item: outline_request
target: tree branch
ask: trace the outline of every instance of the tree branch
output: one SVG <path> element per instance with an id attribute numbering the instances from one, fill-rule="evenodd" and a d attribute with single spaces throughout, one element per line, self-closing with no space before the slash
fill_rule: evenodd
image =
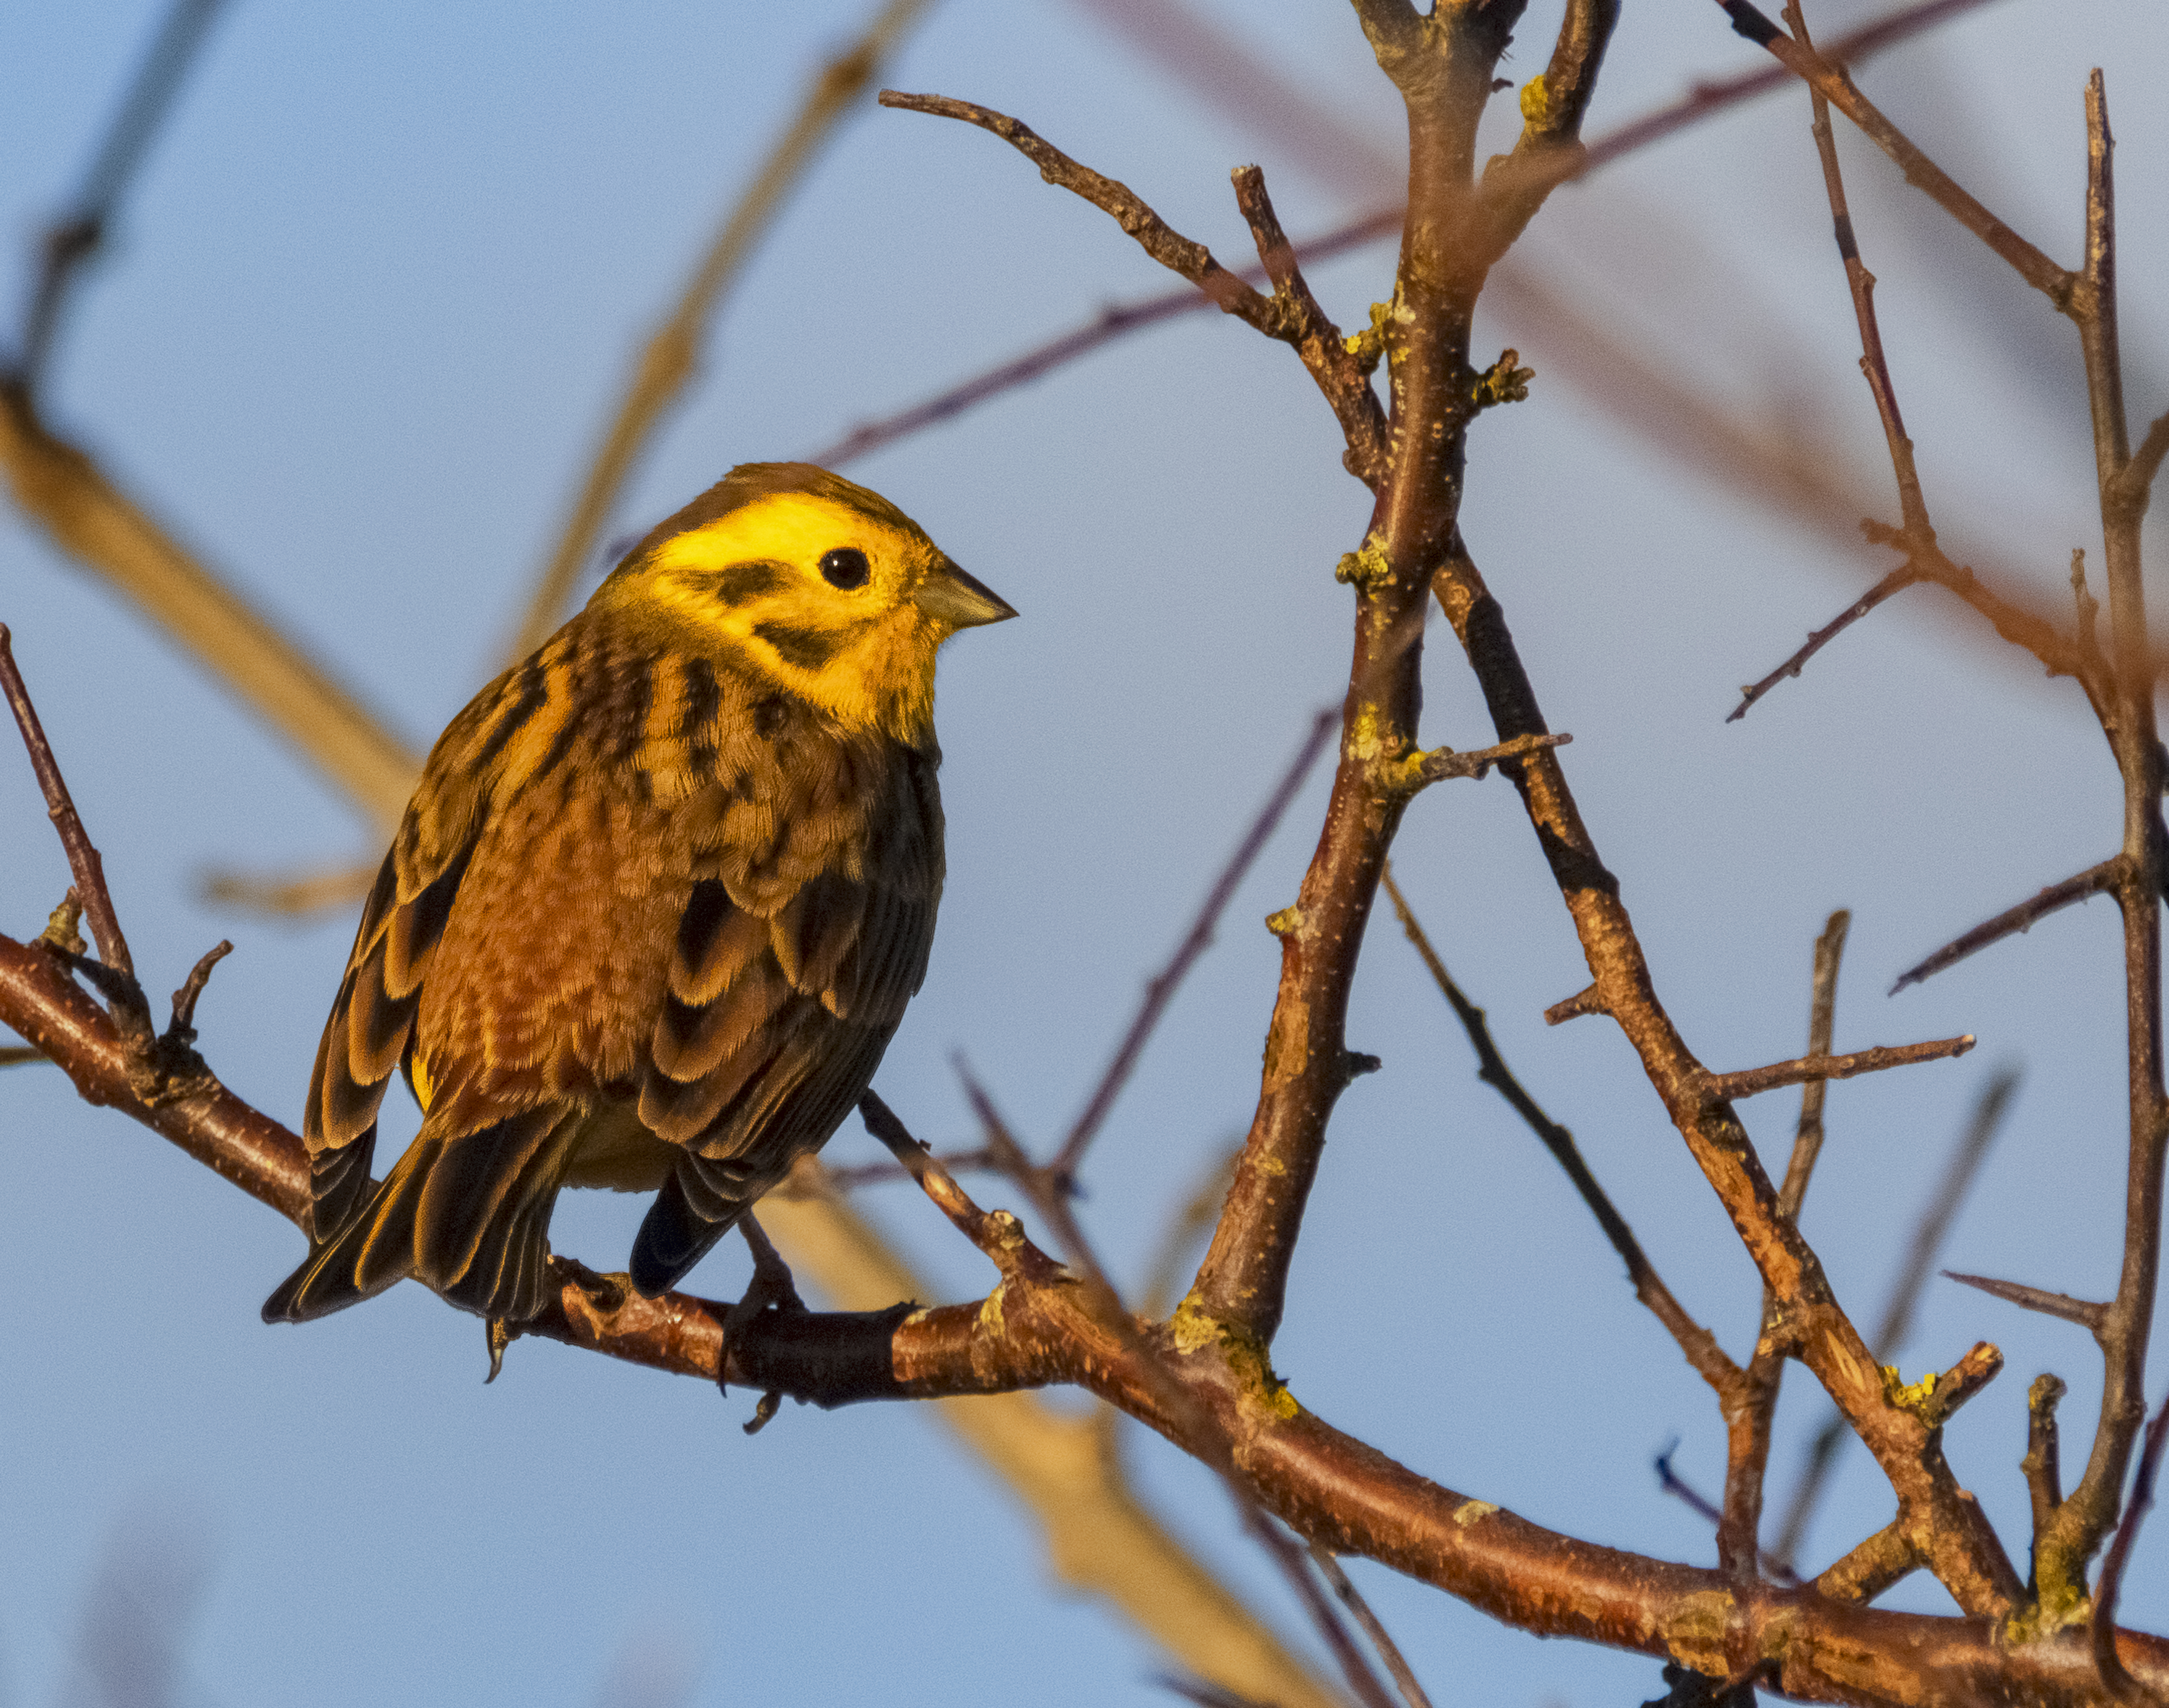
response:
<path id="1" fill-rule="evenodd" d="M 1552 1120 L 1518 1081 L 1492 1039 L 1484 1011 L 1474 1004 L 1453 980 L 1387 867 L 1382 880 L 1404 931 L 1462 1026 L 1479 1063 L 1478 1078 L 1499 1093 L 1563 1169 L 1625 1265 L 1637 1297 L 1671 1334 L 1687 1361 L 1723 1400 L 1730 1395 L 1741 1374 L 1712 1333 L 1688 1315 L 1655 1269 L 1632 1230 L 1588 1167 L 1569 1129 Z"/>
<path id="2" fill-rule="evenodd" d="M 2066 312 L 2079 280 L 2024 239 L 1958 185 L 1857 91 L 1844 68 L 1783 34 L 1748 0 L 1719 0 L 1737 33 L 1761 46 L 1845 115 L 1901 168 L 1907 181 L 1925 192 Z"/>
<path id="3" fill-rule="evenodd" d="M 2016 1573 L 1976 1504 L 1960 1491 L 1934 1432 L 1891 1398 L 1867 1345 L 1836 1301 L 1817 1256 L 1780 1210 L 1777 1194 L 1729 1104 L 1708 1094 L 1713 1079 L 1695 1058 L 1663 1009 L 1614 877 L 1604 867 L 1553 755 L 1542 752 L 1510 770 L 1583 946 L 1601 1007 L 1619 1023 L 1768 1287 L 1791 1343 L 1871 1450 L 1897 1495 L 1905 1533 L 1962 1607 L 1976 1613 L 2006 1614 L 2022 1591 Z M 1544 729 L 1543 716 L 1498 603 L 1463 548 L 1438 579 L 1437 594 L 1471 663 L 1502 738 Z"/>
<path id="4" fill-rule="evenodd" d="M 1970 1034 L 1901 1046 L 1876 1047 L 1842 1054 L 1803 1057 L 1755 1069 L 1708 1076 L 1709 1095 L 1730 1102 L 1789 1085 L 1851 1077 L 1900 1066 L 1956 1057 L 1968 1053 L 1977 1041 Z"/>
<path id="5" fill-rule="evenodd" d="M 2008 1651 L 1981 1622 L 1847 1607 L 1809 1591 L 1741 1585 L 1719 1574 L 1574 1540 L 1420 1477 L 1316 1418 L 1209 1337 L 1159 1362 L 1235 1445 L 1236 1460 L 1267 1508 L 1320 1546 L 1369 1556 L 1525 1629 L 1665 1656 L 1721 1678 L 1759 1654 L 1778 1657 L 1772 1688 L 1805 1700 L 1932 1705 L 2015 1693 L 2054 1708 L 2104 1702 L 2087 1643 L 2074 1632 Z M 889 1339 L 885 1390 L 900 1397 L 997 1394 L 1059 1380 L 1079 1384 L 1168 1433 L 1134 1360 L 1081 1312 L 1074 1283 L 1005 1279 L 999 1311 L 983 1301 L 887 1316 L 883 1332 L 850 1312 L 833 1330 L 852 1358 L 774 1312 L 763 1313 L 733 1345 L 732 1381 L 837 1397 L 838 1374 L 885 1331 Z M 104 1015 L 64 978 L 45 950 L 0 937 L 0 1019 L 48 1049 L 92 1102 L 108 1103 L 163 1134 L 301 1225 L 307 1202 L 306 1158 L 299 1138 L 217 1086 L 156 1110 L 136 1100 L 125 1084 L 123 1048 Z M 524 1332 L 713 1382 L 724 1306 L 679 1294 L 647 1301 L 562 1259 L 552 1308 Z M 2125 1666 L 2150 1689 L 2169 1689 L 2169 1641 L 2124 1631 L 2116 1640 Z M 764 1218 L 791 1251 L 802 1203 L 770 1196 Z M 978 1417 L 992 1401 L 975 1400 L 955 1418 Z M 1042 1466 L 1052 1500 L 1063 1472 Z"/>
<path id="6" fill-rule="evenodd" d="M 2146 1417 L 2145 1374 L 2160 1266 L 2166 1117 L 2162 1051 L 2161 900 L 2169 880 L 2169 848 L 2159 810 L 2166 778 L 2154 708 L 2154 666 L 2147 636 L 2139 515 L 2113 501 L 2129 456 L 2117 318 L 2113 146 L 2101 74 L 2096 71 L 2086 88 L 2088 151 L 2085 266 L 2066 311 L 2078 324 L 2090 402 L 2105 548 L 2109 637 L 2116 694 L 2102 718 L 2124 786 L 2124 834 L 2115 892 L 2123 918 L 2126 991 L 2129 1144 L 2123 1250 L 2117 1293 L 2095 1332 L 2106 1365 L 2100 1418 L 2085 1471 L 2058 1511 L 2047 1543 L 2038 1552 L 2042 1580 L 2082 1583 L 2085 1563 L 2115 1525 L 2122 1487 Z"/>
<path id="7" fill-rule="evenodd" d="M 2033 897 L 1975 926 L 1900 974 L 1888 994 L 1894 995 L 1909 985 L 1920 983 L 1961 960 L 2011 936 L 2022 934 L 2049 914 L 2096 894 L 2113 892 L 2122 881 L 2124 862 L 2121 854 L 2040 891 Z"/>

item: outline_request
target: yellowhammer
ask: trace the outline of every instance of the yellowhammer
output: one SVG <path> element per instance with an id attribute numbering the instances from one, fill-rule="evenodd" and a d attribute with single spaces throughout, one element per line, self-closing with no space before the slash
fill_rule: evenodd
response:
<path id="1" fill-rule="evenodd" d="M 945 867 L 932 701 L 936 649 L 957 630 L 1015 615 L 887 500 L 815 466 L 747 464 L 653 531 L 550 642 L 482 691 L 439 739 L 370 897 L 317 1054 L 304 1123 L 314 1203 L 310 1257 L 264 1305 L 266 1320 L 310 1320 L 415 1276 L 464 1309 L 516 1322 L 544 1305 L 547 1224 L 562 1185 L 659 1191 L 631 1253 L 632 1283 L 651 1295 L 674 1284 L 802 1154 L 821 1146 L 863 1093 L 926 968 Z M 381 1186 L 370 1178 L 378 1109 L 393 1069 L 402 1069 L 425 1116 L 414 1141 Z"/>

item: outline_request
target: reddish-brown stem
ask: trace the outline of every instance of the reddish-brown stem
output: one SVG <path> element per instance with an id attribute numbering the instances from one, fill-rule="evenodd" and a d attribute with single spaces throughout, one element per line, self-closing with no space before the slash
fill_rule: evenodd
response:
<path id="1" fill-rule="evenodd" d="M 1763 47 L 1846 115 L 1902 169 L 1908 182 L 1921 189 L 2060 307 L 2067 307 L 2077 280 L 1967 193 L 1857 91 L 1843 67 L 1787 36 L 1748 0 L 1718 0 L 1738 33 Z"/>
<path id="2" fill-rule="evenodd" d="M 1894 569 L 1825 627 L 1810 632 L 1803 646 L 1762 678 L 1741 688 L 1741 702 L 1728 714 L 1726 722 L 1738 722 L 1759 701 L 1785 680 L 1799 678 L 1809 661 L 1828 643 L 1891 597 L 1923 579 L 1909 563 Z"/>
<path id="3" fill-rule="evenodd" d="M 1273 208 L 1260 167 L 1239 167 L 1232 175 L 1238 205 L 1250 229 L 1263 266 L 1272 284 L 1279 326 L 1275 334 L 1295 350 L 1335 413 L 1348 445 L 1344 460 L 1350 472 L 1375 490 L 1388 470 L 1387 424 L 1367 369 L 1348 348 L 1337 328 L 1316 302 Z"/>
<path id="4" fill-rule="evenodd" d="M 13 712 L 54 826 L 67 855 L 77 894 L 104 966 L 127 979 L 134 977 L 134 965 L 104 877 L 101 857 L 82 823 L 12 652 L 11 636 L 5 624 L 0 624 L 0 686 Z"/>

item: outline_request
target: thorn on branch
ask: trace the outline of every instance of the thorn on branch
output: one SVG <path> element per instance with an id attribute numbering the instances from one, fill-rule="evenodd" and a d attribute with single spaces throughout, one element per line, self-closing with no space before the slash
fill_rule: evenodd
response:
<path id="1" fill-rule="evenodd" d="M 2011 936 L 2022 934 L 2042 918 L 2065 907 L 2114 889 L 2123 878 L 2124 867 L 2121 854 L 2038 892 L 2036 895 L 1969 930 L 1899 975 L 1888 994 L 1894 995 L 1908 985 L 1920 983 L 1961 960 Z"/>
<path id="2" fill-rule="evenodd" d="M 1548 1026 L 1555 1027 L 1577 1018 L 1609 1012 L 1599 993 L 1597 985 L 1593 982 L 1581 990 L 1544 1010 L 1543 1017 Z"/>
<path id="3" fill-rule="evenodd" d="M 232 942 L 223 939 L 200 958 L 181 988 L 174 991 L 170 1021 L 161 1043 L 175 1047 L 192 1045 L 197 1036 L 194 1022 L 196 1006 L 215 965 L 234 950 Z"/>
<path id="4" fill-rule="evenodd" d="M 1877 1047 L 1842 1054 L 1804 1057 L 1752 1070 L 1709 1076 L 1708 1091 L 1712 1100 L 1732 1102 L 1776 1088 L 1810 1081 L 1850 1078 L 1862 1074 L 1963 1055 L 1975 1046 L 1974 1036 L 1966 1035 L 1902 1046 Z"/>
<path id="5" fill-rule="evenodd" d="M 2070 1321 L 2097 1333 L 2107 1318 L 2110 1306 L 2106 1304 L 2080 1300 L 2070 1295 L 2011 1281 L 1943 1269 L 1943 1276 L 2028 1310 Z"/>

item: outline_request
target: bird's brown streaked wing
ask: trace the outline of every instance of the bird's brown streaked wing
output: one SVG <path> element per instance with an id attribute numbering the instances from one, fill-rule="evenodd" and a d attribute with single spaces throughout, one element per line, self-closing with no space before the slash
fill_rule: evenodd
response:
<path id="1" fill-rule="evenodd" d="M 865 836 L 836 841 L 831 859 L 780 896 L 775 867 L 805 851 L 783 846 L 754 882 L 714 877 L 695 883 L 680 923 L 642 1086 L 638 1115 L 652 1132 L 687 1150 L 642 1226 L 631 1266 L 636 1285 L 650 1293 L 674 1283 L 800 1154 L 823 1143 L 864 1091 L 925 972 L 941 880 L 938 797 L 893 755 L 861 793 L 871 829 Z M 791 822 L 792 830 L 818 820 L 818 809 Z M 773 909 L 741 905 L 756 898 Z"/>
<path id="2" fill-rule="evenodd" d="M 425 978 L 471 857 L 500 754 L 548 700 L 546 651 L 488 686 L 451 723 L 436 745 L 364 910 L 347 969 L 320 1042 L 304 1116 L 304 1137 L 311 1161 L 312 1242 L 328 1242 L 358 1212 L 368 1192 L 378 1111 L 392 1072 L 406 1061 Z"/>

